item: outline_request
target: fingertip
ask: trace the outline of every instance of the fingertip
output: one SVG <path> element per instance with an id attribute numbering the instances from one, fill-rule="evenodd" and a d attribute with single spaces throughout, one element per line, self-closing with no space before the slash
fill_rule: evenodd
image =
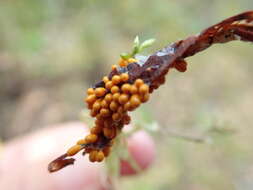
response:
<path id="1" fill-rule="evenodd" d="M 90 163 L 87 158 L 86 158 L 79 156 L 80 157 L 76 159 L 76 164 L 65 168 L 64 169 L 51 174 L 51 180 L 55 187 L 55 189 L 65 190 L 74 189 L 100 189 L 102 188 L 101 179 L 101 174 L 102 166 L 103 165 L 99 164 Z"/>
<path id="2" fill-rule="evenodd" d="M 154 142 L 152 138 L 147 132 L 143 131 L 139 131 L 132 135 L 128 140 L 128 149 L 130 154 L 142 171 L 146 169 L 154 162 L 155 156 L 155 146 Z M 133 168 L 130 163 L 126 160 L 122 160 L 121 163 L 121 167 L 120 174 L 124 176 L 129 175 L 133 175 L 137 173 L 136 169 Z"/>

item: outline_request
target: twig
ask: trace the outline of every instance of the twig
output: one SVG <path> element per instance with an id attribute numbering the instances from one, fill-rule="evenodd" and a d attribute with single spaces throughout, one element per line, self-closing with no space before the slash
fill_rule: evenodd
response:
<path id="1" fill-rule="evenodd" d="M 197 135 L 192 135 L 181 133 L 183 132 L 168 130 L 168 129 L 164 131 L 163 132 L 164 135 L 176 138 L 182 139 L 188 141 L 189 141 L 197 143 L 209 143 L 211 139 L 210 138 L 210 137 L 205 135 L 201 135 L 195 136 Z"/>

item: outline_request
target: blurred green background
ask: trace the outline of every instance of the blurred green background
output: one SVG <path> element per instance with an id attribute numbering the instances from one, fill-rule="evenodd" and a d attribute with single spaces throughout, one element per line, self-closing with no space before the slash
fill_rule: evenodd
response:
<path id="1" fill-rule="evenodd" d="M 228 17 L 253 8 L 253 0 L 232 0 L 228 1 L 212 0 L 207 1 L 199 0 L 166 0 L 146 1 L 126 0 L 122 1 L 110 0 L 103 1 L 95 0 L 5 0 L 0 3 L 0 139 L 4 141 L 54 123 L 67 121 L 78 120 L 81 111 L 84 107 L 83 100 L 86 88 L 110 71 L 110 65 L 116 63 L 120 53 L 131 49 L 133 39 L 138 34 L 142 40 L 153 37 L 157 39 L 155 45 L 145 53 L 150 53 L 161 48 L 165 45 L 199 32 L 203 29 Z M 182 74 L 175 71 L 169 73 L 166 84 L 153 94 L 151 100 L 145 107 L 160 125 L 160 130 L 154 134 L 157 145 L 157 158 L 155 164 L 150 170 L 135 178 L 125 178 L 120 181 L 122 189 L 143 190 L 159 189 L 190 190 L 225 190 L 229 189 L 252 190 L 253 186 L 253 135 L 252 98 L 253 90 L 252 86 L 253 76 L 252 54 L 253 48 L 252 44 L 239 42 L 234 42 L 224 45 L 217 45 L 191 58 L 187 59 L 189 63 L 188 71 Z M 207 135 L 209 143 L 195 143 L 172 137 L 172 132 L 194 136 Z"/>

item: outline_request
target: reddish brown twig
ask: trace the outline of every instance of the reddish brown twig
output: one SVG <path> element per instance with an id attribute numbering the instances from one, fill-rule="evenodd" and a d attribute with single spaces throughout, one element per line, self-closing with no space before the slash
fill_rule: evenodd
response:
<path id="1" fill-rule="evenodd" d="M 253 11 L 249 11 L 229 18 L 204 30 L 200 34 L 192 36 L 174 43 L 151 55 L 145 60 L 139 60 L 129 64 L 125 67 L 119 67 L 112 70 L 108 77 L 111 80 L 114 75 L 118 75 L 123 73 L 127 73 L 129 78 L 125 81 L 129 84 L 133 84 L 138 79 L 142 79 L 149 87 L 149 92 L 151 92 L 165 82 L 165 76 L 169 70 L 169 69 L 174 68 L 181 72 L 185 72 L 187 68 L 187 64 L 184 59 L 206 49 L 212 45 L 218 43 L 224 43 L 235 40 L 239 40 L 249 42 L 253 42 Z M 97 138 L 96 143 L 76 145 L 73 150 L 79 150 L 77 152 L 83 149 L 89 154 L 89 149 L 95 149 L 100 150 L 109 145 L 111 140 L 106 137 L 102 134 Z M 48 168 L 50 172 L 56 171 L 68 165 L 73 164 L 74 159 L 65 159 L 68 155 L 64 154 L 49 164 Z M 106 120 L 110 122 L 110 127 L 116 127 L 119 131 L 125 123 L 122 120 L 118 121 L 110 120 Z M 103 87 L 104 93 L 108 93 L 108 87 L 106 91 L 105 81 L 100 81 L 93 86 L 93 90 L 99 87 Z M 120 87 L 123 83 L 119 83 Z M 68 156 L 72 156 L 71 152 Z"/>
<path id="2" fill-rule="evenodd" d="M 132 63 L 128 65 L 127 70 L 130 76 L 130 81 L 133 81 L 138 78 L 144 79 L 143 80 L 150 85 L 152 91 L 160 83 L 159 81 L 168 71 L 171 68 L 176 67 L 180 65 L 185 65 L 184 59 L 206 49 L 212 45 L 218 43 L 224 43 L 235 40 L 239 40 L 249 42 L 253 42 L 253 11 L 248 11 L 235 16 L 229 18 L 221 22 L 206 29 L 197 35 L 191 36 L 183 40 L 179 41 L 167 46 L 166 47 L 150 56 L 149 57 L 146 62 L 142 66 L 138 63 Z M 117 71 L 112 71 L 109 76 L 112 76 L 118 73 L 127 72 L 124 70 L 119 70 Z M 94 86 L 103 86 L 103 82 L 99 82 Z M 180 70 L 181 71 L 185 71 L 187 68 Z"/>

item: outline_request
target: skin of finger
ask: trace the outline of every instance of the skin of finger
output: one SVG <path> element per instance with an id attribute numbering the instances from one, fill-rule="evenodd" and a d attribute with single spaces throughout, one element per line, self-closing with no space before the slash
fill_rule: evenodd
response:
<path id="1" fill-rule="evenodd" d="M 133 158 L 140 168 L 143 171 L 149 167 L 154 161 L 155 157 L 155 145 L 153 140 L 150 135 L 144 131 L 139 131 L 130 136 L 127 143 L 128 143 L 128 150 L 131 157 Z M 133 175 L 137 173 L 137 172 L 130 164 L 127 160 L 121 160 L 121 169 L 120 171 L 121 175 Z"/>
<path id="2" fill-rule="evenodd" d="M 104 184 L 101 183 L 102 173 L 102 163 L 97 164 L 91 163 L 86 159 L 88 158 L 77 155 L 75 165 L 67 167 L 58 172 L 51 174 L 46 170 L 48 163 L 66 151 L 66 149 L 75 143 L 77 139 L 83 138 L 88 132 L 86 127 L 81 122 L 72 122 L 70 123 L 62 124 L 50 127 L 50 129 L 41 130 L 30 135 L 16 139 L 6 145 L 3 152 L 0 155 L 0 186 L 6 188 L 15 190 L 20 188 L 29 190 L 34 189 L 38 190 L 43 189 L 61 190 L 68 189 L 81 189 L 84 187 L 90 189 L 104 189 Z M 144 156 L 138 156 L 137 151 L 133 151 L 134 158 L 139 159 L 138 163 L 142 163 L 141 158 Z M 123 171 L 122 174 L 124 175 L 129 173 Z M 134 137 L 133 140 L 134 141 L 139 138 Z M 129 142 L 131 148 L 131 139 Z"/>

